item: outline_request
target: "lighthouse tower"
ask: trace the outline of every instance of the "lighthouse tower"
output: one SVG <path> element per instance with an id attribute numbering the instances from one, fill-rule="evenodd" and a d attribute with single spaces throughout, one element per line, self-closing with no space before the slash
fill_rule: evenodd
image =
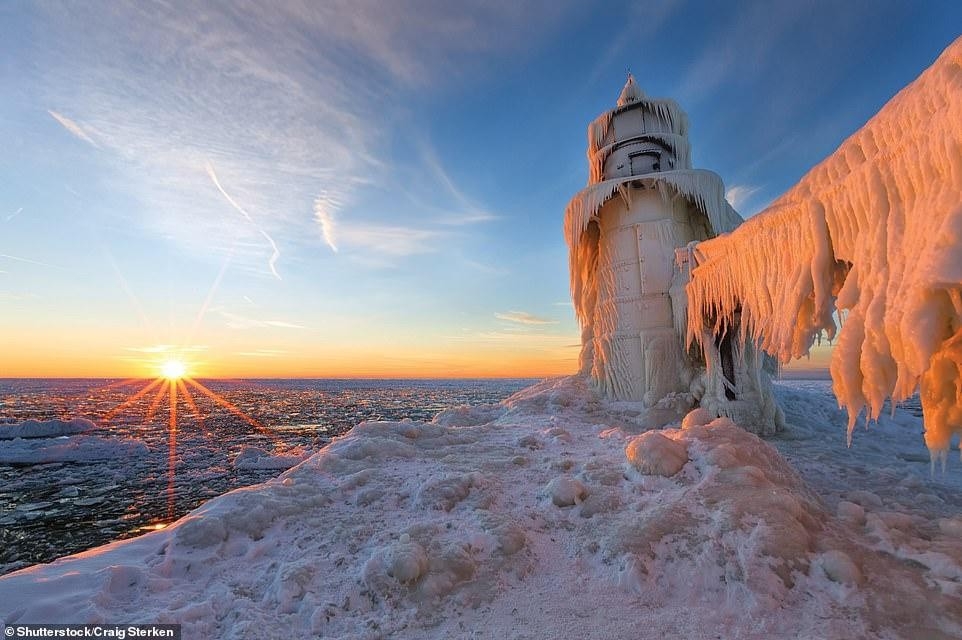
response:
<path id="1" fill-rule="evenodd" d="M 602 114 L 588 126 L 589 184 L 570 201 L 565 213 L 565 233 L 570 252 L 571 290 L 582 333 L 580 368 L 603 394 L 612 399 L 643 402 L 653 416 L 668 420 L 697 404 L 712 401 L 717 414 L 725 413 L 726 406 L 739 399 L 738 387 L 758 387 L 751 379 L 758 368 L 745 365 L 746 350 L 733 348 L 731 334 L 707 342 L 718 347 L 711 353 L 691 354 L 686 345 L 686 296 L 688 245 L 734 229 L 743 221 L 725 199 L 723 182 L 716 173 L 692 168 L 687 116 L 673 100 L 647 98 L 630 74 L 614 109 Z"/>

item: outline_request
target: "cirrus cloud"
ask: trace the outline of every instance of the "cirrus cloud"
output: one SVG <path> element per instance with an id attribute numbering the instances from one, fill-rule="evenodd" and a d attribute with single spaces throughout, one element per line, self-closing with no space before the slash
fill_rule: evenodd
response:
<path id="1" fill-rule="evenodd" d="M 497 319 L 527 325 L 542 325 L 557 324 L 557 321 L 544 318 L 522 311 L 510 311 L 506 312 L 499 312 L 494 314 Z"/>

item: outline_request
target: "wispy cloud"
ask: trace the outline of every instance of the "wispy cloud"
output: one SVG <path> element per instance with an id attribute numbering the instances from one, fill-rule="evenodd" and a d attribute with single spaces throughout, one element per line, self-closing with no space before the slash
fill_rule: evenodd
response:
<path id="1" fill-rule="evenodd" d="M 23 212 L 24 208 L 20 206 L 17 210 L 7 216 L 6 219 L 7 223 L 13 219 Z"/>
<path id="2" fill-rule="evenodd" d="M 33 293 L 20 294 L 7 291 L 0 291 L 0 300 L 16 301 L 29 300 L 37 299 L 39 297 Z"/>
<path id="3" fill-rule="evenodd" d="M 244 357 L 265 358 L 278 357 L 287 353 L 285 350 L 269 349 L 257 349 L 257 350 L 237 352 L 234 354 L 236 355 Z"/>
<path id="4" fill-rule="evenodd" d="M 488 332 L 475 332 L 462 335 L 448 336 L 444 339 L 451 342 L 498 346 L 508 346 L 522 350 L 561 349 L 566 349 L 582 346 L 576 343 L 579 336 L 538 333 L 528 333 L 501 331 L 490 331 Z"/>
<path id="5" fill-rule="evenodd" d="M 422 139 L 420 146 L 421 155 L 423 164 L 429 169 L 436 179 L 453 199 L 455 211 L 444 215 L 438 219 L 438 223 L 445 225 L 460 226 L 482 223 L 497 220 L 497 216 L 474 202 L 458 187 L 440 161 L 434 148 Z"/>
<path id="6" fill-rule="evenodd" d="M 242 8 L 194 0 L 168 4 L 118 0 L 103 6 L 80 3 L 37 8 L 44 38 L 36 65 L 50 71 L 37 80 L 37 93 L 61 111 L 50 113 L 72 134 L 113 154 L 117 161 L 113 188 L 136 198 L 143 205 L 123 214 L 201 255 L 225 251 L 236 241 L 238 263 L 264 261 L 264 246 L 251 240 L 260 236 L 267 240 L 271 272 L 277 275 L 276 261 L 288 245 L 301 244 L 319 224 L 321 244 L 346 251 L 354 238 L 366 246 L 385 247 L 381 232 L 387 226 L 410 227 L 412 220 L 372 219 L 373 227 L 363 231 L 357 213 L 344 207 L 360 189 L 388 183 L 396 165 L 385 149 L 391 123 L 405 116 L 401 94 L 426 87 L 446 74 L 463 79 L 480 52 L 507 57 L 531 43 L 530 24 L 536 18 L 547 30 L 564 10 L 508 2 L 494 9 L 488 1 L 473 0 L 454 6 L 440 0 L 382 2 L 338 0 L 321 3 L 296 0 L 274 4 L 242 3 Z M 258 223 L 240 232 L 235 220 L 223 214 L 223 198 Z M 477 223 L 491 218 L 487 211 L 458 209 L 446 223 Z M 424 251 L 426 235 L 414 231 L 393 254 Z M 205 188 L 214 180 L 218 193 Z M 216 166 L 216 180 L 206 168 Z"/>
<path id="7" fill-rule="evenodd" d="M 612 67 L 620 66 L 618 63 L 625 58 L 625 49 L 655 34 L 681 6 L 681 0 L 649 0 L 643 3 L 630 3 L 620 18 L 617 29 L 601 49 L 594 66 L 588 75 L 585 84 L 590 87 L 604 74 L 609 73 Z"/>
<path id="8" fill-rule="evenodd" d="M 406 227 L 371 224 L 358 224 L 350 226 L 342 225 L 337 234 L 344 244 L 367 253 L 369 257 L 376 259 L 403 257 L 437 251 L 444 234 L 439 231 Z"/>
<path id="9" fill-rule="evenodd" d="M 295 329 L 299 330 L 307 328 L 305 326 L 300 324 L 277 320 L 266 320 L 262 321 L 265 326 L 272 327 L 290 329 Z"/>
<path id="10" fill-rule="evenodd" d="M 336 205 L 332 200 L 329 195 L 325 192 L 315 198 L 313 207 L 315 218 L 321 227 L 322 237 L 326 245 L 335 252 L 339 251 L 336 244 L 336 234 L 334 213 Z"/>
<path id="11" fill-rule="evenodd" d="M 2 258 L 18 262 L 51 268 L 58 269 L 63 269 L 63 267 L 44 262 L 21 257 L 0 253 L 0 258 Z"/>
<path id="12" fill-rule="evenodd" d="M 725 196 L 728 201 L 736 210 L 741 208 L 749 202 L 756 193 L 760 191 L 759 187 L 747 185 L 733 185 L 726 191 Z"/>
<path id="13" fill-rule="evenodd" d="M 495 317 L 501 320 L 527 325 L 540 325 L 557 324 L 557 321 L 544 318 L 522 311 L 511 311 L 495 313 Z"/>
<path id="14" fill-rule="evenodd" d="M 782 3 L 776 6 L 770 6 L 766 3 L 758 3 L 726 12 L 724 21 L 714 32 L 714 36 L 704 41 L 700 52 L 681 79 L 680 85 L 671 93 L 681 102 L 689 107 L 702 100 L 706 99 L 722 86 L 740 82 L 745 77 L 756 76 L 765 66 L 775 66 L 779 64 L 779 59 L 771 54 L 800 20 L 807 18 L 810 12 L 809 8 L 800 3 Z"/>
<path id="15" fill-rule="evenodd" d="M 228 194 L 221 184 L 219 180 L 212 164 L 208 161 L 206 165 L 206 170 L 209 176 L 216 187 L 232 207 L 240 213 L 247 221 L 253 225 L 256 229 L 266 240 L 272 249 L 272 253 L 268 261 L 268 266 L 274 277 L 280 280 L 281 278 L 276 268 L 276 263 L 280 256 L 280 252 L 274 240 L 270 235 L 254 222 L 253 218 Z"/>
<path id="16" fill-rule="evenodd" d="M 478 271 L 492 275 L 503 276 L 508 275 L 511 273 L 509 269 L 499 266 L 492 265 L 469 259 L 463 259 L 464 264 Z"/>
<path id="17" fill-rule="evenodd" d="M 137 347 L 125 347 L 126 351 L 151 354 L 161 354 L 174 352 L 179 353 L 194 353 L 206 351 L 209 347 L 205 345 L 195 345 L 183 346 L 164 344 L 153 345 Z"/>
<path id="18" fill-rule="evenodd" d="M 444 216 L 438 219 L 438 224 L 453 226 L 462 226 L 494 221 L 500 219 L 499 216 L 493 214 L 486 211 L 471 211 L 458 214 Z"/>
<path id="19" fill-rule="evenodd" d="M 97 144 L 78 123 L 63 115 L 52 110 L 48 110 L 49 114 L 70 133 L 79 139 L 84 141 L 98 148 Z"/>
<path id="20" fill-rule="evenodd" d="M 225 320 L 226 326 L 231 329 L 239 330 L 243 330 L 255 328 L 274 328 L 300 330 L 307 329 L 304 325 L 276 319 L 260 319 L 248 317 L 237 314 L 219 308 L 214 310 Z"/>

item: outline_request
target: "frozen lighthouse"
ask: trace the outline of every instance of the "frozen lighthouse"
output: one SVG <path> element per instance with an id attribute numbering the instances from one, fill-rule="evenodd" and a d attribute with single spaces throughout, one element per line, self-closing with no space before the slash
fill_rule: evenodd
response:
<path id="1" fill-rule="evenodd" d="M 647 98 L 630 74 L 614 109 L 602 114 L 588 126 L 589 183 L 566 206 L 565 234 L 569 249 L 572 298 L 582 330 L 581 373 L 590 376 L 597 389 L 611 399 L 643 402 L 652 425 L 671 420 L 699 404 L 718 414 L 741 418 L 757 431 L 771 431 L 781 420 L 752 345 L 739 344 L 733 326 L 703 342 L 705 349 L 689 349 L 686 340 L 686 285 L 692 244 L 732 230 L 743 221 L 726 200 L 721 178 L 711 171 L 692 168 L 687 116 L 674 100 Z"/>

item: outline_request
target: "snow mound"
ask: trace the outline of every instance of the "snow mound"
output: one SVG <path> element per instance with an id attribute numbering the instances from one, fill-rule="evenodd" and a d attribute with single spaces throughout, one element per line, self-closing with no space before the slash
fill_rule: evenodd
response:
<path id="1" fill-rule="evenodd" d="M 431 422 L 444 426 L 475 426 L 488 423 L 500 417 L 504 412 L 504 407 L 498 404 L 486 404 L 474 406 L 463 406 L 442 410 Z"/>
<path id="2" fill-rule="evenodd" d="M 848 555 L 841 551 L 837 550 L 832 550 L 823 554 L 820 558 L 821 567 L 829 579 L 839 583 L 850 585 L 856 585 L 862 583 L 863 578 L 860 570 Z"/>
<path id="3" fill-rule="evenodd" d="M 28 420 L 18 424 L 6 425 L 0 425 L 0 440 L 4 440 L 20 438 L 49 438 L 77 434 L 96 429 L 98 425 L 87 419 L 78 417 L 66 421 L 57 419 L 44 421 Z"/>
<path id="4" fill-rule="evenodd" d="M 899 403 L 921 387 L 926 442 L 934 457 L 944 460 L 953 434 L 962 430 L 962 243 L 962 37 L 947 48 L 936 62 L 795 186 L 766 209 L 730 234 L 700 243 L 694 251 L 697 263 L 688 286 L 688 340 L 704 343 L 740 319 L 740 332 L 783 361 L 804 356 L 822 331 L 834 337 L 836 306 L 843 322 L 831 366 L 835 394 L 849 412 L 849 437 L 863 407 L 871 420 L 879 417 L 887 397 Z"/>
<path id="5" fill-rule="evenodd" d="M 685 444 L 668 437 L 656 431 L 649 431 L 631 439 L 625 449 L 625 454 L 630 466 L 642 474 L 670 477 L 681 471 L 688 460 L 688 453 Z"/>
<path id="6" fill-rule="evenodd" d="M 689 412 L 683 419 L 681 425 L 682 429 L 688 429 L 695 426 L 699 426 L 707 424 L 713 421 L 716 418 L 707 409 L 699 407 Z"/>
<path id="7" fill-rule="evenodd" d="M 564 507 L 573 506 L 582 502 L 588 497 L 588 491 L 584 484 L 577 479 L 566 476 L 562 476 L 552 479 L 545 488 L 544 493 L 551 498 L 553 504 L 559 507 Z"/>
<path id="8" fill-rule="evenodd" d="M 0 464 L 17 465 L 26 465 L 69 462 L 74 463 L 93 463 L 108 459 L 146 456 L 148 448 L 144 441 L 128 438 L 107 438 L 79 435 L 66 437 L 7 440 L 0 443 Z"/>

